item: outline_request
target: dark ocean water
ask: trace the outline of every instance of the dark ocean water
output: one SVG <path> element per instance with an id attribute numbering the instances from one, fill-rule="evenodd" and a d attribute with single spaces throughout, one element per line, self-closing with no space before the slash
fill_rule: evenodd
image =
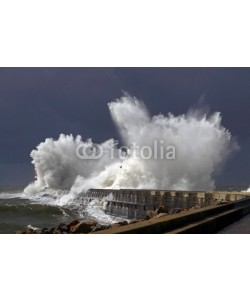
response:
<path id="1" fill-rule="evenodd" d="M 22 230 L 29 226 L 41 229 L 46 227 L 47 228 L 57 225 L 61 223 L 66 223 L 72 220 L 78 219 L 79 220 L 85 220 L 94 219 L 102 224 L 108 224 L 113 221 L 113 217 L 106 215 L 100 206 L 89 206 L 87 207 L 78 202 L 68 205 L 61 206 L 54 204 L 54 199 L 49 199 L 52 201 L 44 201 L 44 198 L 33 200 L 35 199 L 29 199 L 24 197 L 23 192 L 24 187 L 0 187 L 0 234 L 7 233 L 14 233 L 18 230 Z M 218 187 L 217 190 L 240 191 L 244 190 L 248 187 L 235 187 L 231 186 L 229 187 Z"/>
<path id="2" fill-rule="evenodd" d="M 0 195 L 0 233 L 15 233 L 16 230 L 21 230 L 25 228 L 30 225 L 34 227 L 42 229 L 42 228 L 47 227 L 48 228 L 59 224 L 60 223 L 67 222 L 73 219 L 79 219 L 80 216 L 78 210 L 68 207 L 63 207 L 44 204 L 35 202 L 28 199 L 17 197 L 18 193 L 16 193 L 16 197 L 11 198 L 11 194 L 6 193 L 7 199 L 2 197 L 5 195 Z M 84 217 L 81 215 L 81 219 Z M 13 192 L 13 197 L 15 194 Z"/>
<path id="3" fill-rule="evenodd" d="M 96 220 L 100 223 L 107 224 L 112 221 L 111 217 L 106 215 L 100 206 L 91 206 L 87 207 L 78 202 L 68 205 L 57 205 L 54 199 L 46 197 L 46 202 L 43 198 L 29 199 L 24 197 L 23 192 L 23 187 L 0 187 L 0 234 L 7 233 L 14 233 L 18 230 L 22 230 L 29 226 L 40 229 L 44 228 L 48 228 L 77 219 L 80 220 Z"/>

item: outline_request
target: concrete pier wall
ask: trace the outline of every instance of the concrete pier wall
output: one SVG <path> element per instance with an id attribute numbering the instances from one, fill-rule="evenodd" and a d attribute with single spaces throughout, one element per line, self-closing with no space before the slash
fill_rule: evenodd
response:
<path id="1" fill-rule="evenodd" d="M 115 227 L 102 231 L 96 232 L 93 234 L 155 234 L 172 233 L 170 234 L 183 233 L 199 234 L 207 233 L 209 234 L 218 232 L 224 227 L 229 225 L 250 213 L 250 198 L 245 198 L 242 200 L 232 201 L 227 204 L 210 206 L 194 210 L 184 211 L 178 214 L 164 216 L 160 218 L 156 218 L 135 223 L 124 226 Z"/>
<path id="2" fill-rule="evenodd" d="M 106 201 L 106 213 L 110 215 L 131 219 L 144 219 L 148 210 L 154 210 L 163 205 L 163 206 L 169 210 L 174 208 L 189 209 L 193 207 L 197 207 L 201 208 L 216 204 L 221 201 L 234 201 L 246 198 L 250 196 L 250 193 L 244 192 L 223 192 L 185 191 L 151 190 L 140 190 L 122 189 L 118 190 L 106 189 L 90 189 L 85 196 L 89 199 L 101 199 Z"/>

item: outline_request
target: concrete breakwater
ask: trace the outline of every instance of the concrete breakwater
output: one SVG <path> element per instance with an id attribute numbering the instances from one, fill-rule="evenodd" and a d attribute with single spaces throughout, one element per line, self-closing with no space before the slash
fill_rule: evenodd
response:
<path id="1" fill-rule="evenodd" d="M 105 234 L 162 234 L 166 233 L 171 234 L 187 234 L 216 233 L 222 229 L 250 213 L 250 198 L 245 198 L 241 200 L 232 201 L 226 204 L 210 206 L 194 210 L 184 211 L 174 215 L 168 215 L 161 217 L 129 224 L 125 226 L 120 226 L 92 233 Z"/>
<path id="2" fill-rule="evenodd" d="M 104 200 L 106 201 L 105 210 L 107 214 L 128 219 L 145 219 L 148 210 L 156 210 L 158 207 L 163 206 L 168 210 L 176 208 L 185 209 L 198 208 L 202 208 L 220 203 L 223 203 L 235 201 L 246 198 L 250 196 L 250 192 L 234 192 L 218 191 L 214 192 L 196 191 L 180 191 L 158 190 L 147 190 L 125 189 L 114 190 L 112 189 L 91 189 L 85 195 L 88 200 L 97 199 Z"/>

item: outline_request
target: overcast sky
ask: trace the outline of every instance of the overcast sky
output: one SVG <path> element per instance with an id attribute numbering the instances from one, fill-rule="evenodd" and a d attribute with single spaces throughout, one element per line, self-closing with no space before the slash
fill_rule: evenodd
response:
<path id="1" fill-rule="evenodd" d="M 237 140 L 241 148 L 227 163 L 220 175 L 216 179 L 216 185 L 250 185 L 249 164 L 250 166 L 250 68 L 245 68 L 0 68 L 0 184 L 26 184 L 33 180 L 34 173 L 29 153 L 41 142 L 48 137 L 58 138 L 60 133 L 82 135 L 84 139 L 91 137 L 96 143 L 112 137 L 119 138 L 110 116 L 107 103 L 121 96 L 123 90 L 144 101 L 152 114 L 167 113 L 181 114 L 187 112 L 190 107 L 196 105 L 202 97 L 209 107 L 211 112 L 218 111 L 222 113 L 222 123 L 232 134 Z"/>

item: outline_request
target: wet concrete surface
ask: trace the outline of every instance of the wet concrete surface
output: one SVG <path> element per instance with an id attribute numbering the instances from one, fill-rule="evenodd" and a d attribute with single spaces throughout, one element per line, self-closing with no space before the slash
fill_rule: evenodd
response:
<path id="1" fill-rule="evenodd" d="M 222 230 L 217 233 L 222 234 L 250 234 L 250 214 L 248 214 L 248 215 L 244 217 L 238 221 L 226 227 Z"/>

